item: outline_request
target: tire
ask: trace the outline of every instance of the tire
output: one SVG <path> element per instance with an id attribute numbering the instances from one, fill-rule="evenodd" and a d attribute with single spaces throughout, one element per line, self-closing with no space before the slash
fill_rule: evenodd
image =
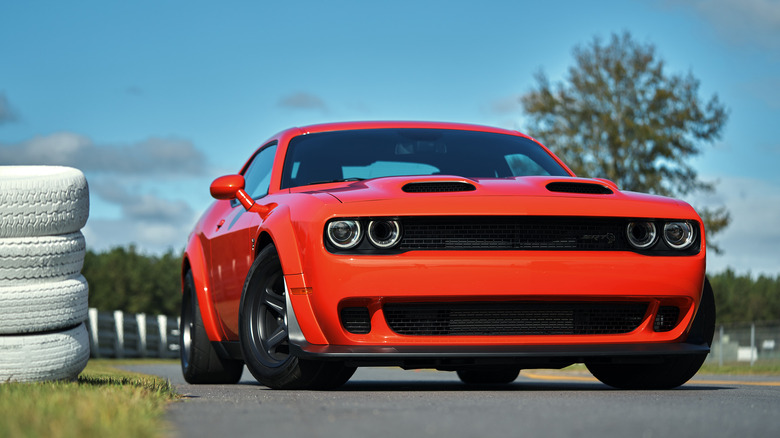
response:
<path id="1" fill-rule="evenodd" d="M 90 354 L 88 334 L 85 325 L 82 323 L 72 328 L 58 332 L 24 335 L 0 335 L 0 384 L 4 382 L 33 382 L 57 380 L 74 380 L 86 365 Z"/>
<path id="2" fill-rule="evenodd" d="M 28 284 L 34 282 L 51 282 L 81 273 L 85 255 L 85 239 L 81 232 L 70 233 L 70 234 L 55 236 L 8 238 L 0 238 L 0 284 L 7 286 L 15 284 Z"/>
<path id="3" fill-rule="evenodd" d="M 88 316 L 88 284 L 84 277 L 79 274 L 59 281 L 21 285 L 5 286 L 0 281 L 0 335 L 12 335 L 39 332 L 48 332 L 74 326 L 86 320 Z"/>
<path id="4" fill-rule="evenodd" d="M 191 271 L 185 275 L 185 285 L 183 293 L 180 329 L 180 353 L 182 373 L 187 382 L 193 384 L 235 384 L 240 380 L 243 370 L 243 362 L 236 360 L 224 359 L 219 356 L 212 346 L 205 330 Z"/>
<path id="5" fill-rule="evenodd" d="M 656 358 L 658 363 L 646 364 L 630 364 L 586 363 L 587 368 L 595 377 L 603 383 L 618 389 L 671 389 L 681 386 L 696 374 L 706 359 L 706 354 L 679 356 L 664 356 Z M 709 282 L 705 277 L 701 304 L 693 323 L 687 339 L 688 343 L 711 346 L 714 335 L 716 311 L 713 291 Z"/>
<path id="6" fill-rule="evenodd" d="M 0 238 L 59 235 L 72 233 L 80 230 L 86 223 L 89 212 L 89 194 L 87 182 L 82 172 L 73 168 L 57 166 L 0 166 Z"/>
<path id="7" fill-rule="evenodd" d="M 286 293 L 280 260 L 274 245 L 269 245 L 260 252 L 250 269 L 244 285 L 239 312 L 239 334 L 242 353 L 247 367 L 258 382 L 272 389 L 331 389 L 343 385 L 352 376 L 356 368 L 344 366 L 341 362 L 303 360 L 290 353 L 289 335 L 286 324 L 287 318 Z"/>
<path id="8" fill-rule="evenodd" d="M 466 384 L 510 384 L 519 376 L 520 368 L 508 366 L 494 366 L 490 367 L 466 368 L 456 372 L 461 381 Z"/>

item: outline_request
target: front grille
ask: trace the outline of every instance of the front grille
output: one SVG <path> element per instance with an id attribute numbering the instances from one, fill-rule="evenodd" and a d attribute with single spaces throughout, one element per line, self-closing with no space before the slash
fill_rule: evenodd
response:
<path id="1" fill-rule="evenodd" d="M 625 220 L 606 218 L 513 217 L 493 217 L 441 217 L 409 218 L 403 220 L 404 234 L 398 248 L 405 250 L 448 249 L 511 249 L 534 250 L 631 250 L 624 236 Z"/>
<path id="2" fill-rule="evenodd" d="M 473 185 L 465 182 L 451 181 L 445 181 L 443 182 L 420 182 L 408 183 L 402 187 L 402 191 L 409 193 L 433 193 L 452 192 L 475 191 L 476 187 Z"/>
<path id="3" fill-rule="evenodd" d="M 384 305 L 383 310 L 387 324 L 395 332 L 402 335 L 431 336 L 470 335 L 482 336 L 505 335 L 595 335 L 628 333 L 636 329 L 641 323 L 648 307 L 648 303 L 614 302 L 585 303 L 578 302 L 543 303 L 538 302 L 471 302 L 467 303 L 389 303 Z"/>

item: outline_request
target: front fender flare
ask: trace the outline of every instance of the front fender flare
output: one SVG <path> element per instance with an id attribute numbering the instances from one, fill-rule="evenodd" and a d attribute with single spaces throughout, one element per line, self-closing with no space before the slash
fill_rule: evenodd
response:
<path id="1" fill-rule="evenodd" d="M 188 268 L 192 273 L 193 281 L 206 333 L 210 341 L 222 341 L 226 339 L 218 319 L 216 313 L 211 296 L 211 290 L 205 256 L 201 243 L 197 236 L 193 236 L 187 246 L 184 256 L 181 275 L 182 293 L 184 292 L 184 280 Z"/>

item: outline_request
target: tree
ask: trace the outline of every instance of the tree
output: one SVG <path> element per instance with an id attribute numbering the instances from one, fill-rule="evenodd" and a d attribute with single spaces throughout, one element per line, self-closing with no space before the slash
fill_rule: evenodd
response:
<path id="1" fill-rule="evenodd" d="M 575 65 L 569 68 L 566 80 L 552 85 L 542 71 L 536 75 L 537 87 L 520 98 L 529 120 L 528 133 L 540 139 L 568 164 L 577 175 L 589 177 L 603 177 L 616 182 L 621 189 L 662 195 L 683 197 L 696 192 L 713 192 L 715 185 L 700 180 L 687 160 L 701 153 L 703 144 L 710 143 L 719 138 L 728 117 L 727 111 L 715 94 L 707 103 L 698 96 L 699 82 L 693 75 L 667 74 L 664 70 L 664 62 L 656 56 L 654 45 L 640 45 L 626 32 L 621 35 L 613 34 L 608 45 L 596 36 L 587 47 L 576 47 L 573 52 Z M 728 211 L 722 207 L 717 209 L 699 209 L 709 236 L 727 227 L 730 219 Z"/>
<path id="2" fill-rule="evenodd" d="M 132 313 L 176 315 L 180 313 L 181 293 L 181 255 L 169 251 L 161 256 L 145 255 L 138 253 L 135 246 L 131 245 L 127 248 L 117 247 L 102 253 L 95 253 L 89 249 L 86 253 L 82 273 L 89 283 L 89 306 L 105 311 L 121 310 Z"/>

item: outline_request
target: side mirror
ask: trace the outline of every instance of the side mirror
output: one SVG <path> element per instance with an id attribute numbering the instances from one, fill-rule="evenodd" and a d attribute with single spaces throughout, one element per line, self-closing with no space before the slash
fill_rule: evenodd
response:
<path id="1" fill-rule="evenodd" d="M 245 178 L 241 175 L 228 175 L 217 178 L 213 181 L 210 187 L 211 196 L 220 200 L 231 200 L 236 198 L 238 190 L 243 190 L 245 186 Z"/>
<path id="2" fill-rule="evenodd" d="M 245 186 L 245 178 L 241 175 L 227 175 L 218 178 L 213 181 L 210 187 L 210 192 L 213 197 L 220 200 L 230 200 L 237 199 L 247 211 L 255 212 L 265 216 L 276 204 L 269 206 L 256 204 L 249 194 L 244 190 Z"/>

